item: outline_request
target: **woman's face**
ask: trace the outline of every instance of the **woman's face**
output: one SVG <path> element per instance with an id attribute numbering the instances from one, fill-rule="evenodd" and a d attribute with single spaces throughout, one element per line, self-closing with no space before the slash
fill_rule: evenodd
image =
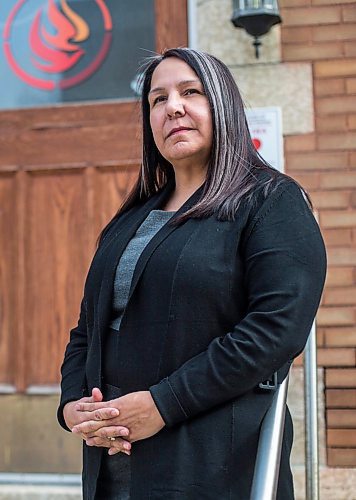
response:
<path id="1" fill-rule="evenodd" d="M 150 107 L 150 123 L 156 145 L 162 155 L 166 159 L 174 166 L 182 162 L 195 166 L 206 167 L 210 156 L 213 137 L 212 117 L 210 107 L 201 82 L 192 68 L 182 60 L 174 57 L 169 57 L 161 62 L 153 72 L 150 91 L 148 96 Z"/>

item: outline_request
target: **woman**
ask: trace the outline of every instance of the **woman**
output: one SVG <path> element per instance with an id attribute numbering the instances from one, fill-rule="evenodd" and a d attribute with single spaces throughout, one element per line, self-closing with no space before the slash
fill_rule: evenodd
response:
<path id="1" fill-rule="evenodd" d="M 239 92 L 227 67 L 213 56 L 190 49 L 171 49 L 150 60 L 144 74 L 142 93 L 143 132 L 143 162 L 138 181 L 122 208 L 103 232 L 87 278 L 78 326 L 72 330 L 62 369 L 62 395 L 58 415 L 61 425 L 84 438 L 83 490 L 85 499 L 180 500 L 249 498 L 261 422 L 272 401 L 273 391 L 265 391 L 258 386 L 276 372 L 280 381 L 284 378 L 294 357 L 303 349 L 320 300 L 325 274 L 325 252 L 320 233 L 304 194 L 293 180 L 275 171 L 258 156 L 250 138 Z M 280 500 L 294 499 L 289 461 L 292 439 L 292 423 L 288 412 L 284 434 L 278 494 Z"/>

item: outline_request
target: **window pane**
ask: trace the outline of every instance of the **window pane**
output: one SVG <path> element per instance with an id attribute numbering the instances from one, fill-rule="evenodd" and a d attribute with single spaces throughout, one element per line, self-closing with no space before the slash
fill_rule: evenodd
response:
<path id="1" fill-rule="evenodd" d="M 155 33 L 154 0 L 7 0 L 0 3 L 0 26 L 4 57 L 0 57 L 0 108 L 30 107 L 55 103 L 134 97 L 135 79 L 140 62 L 155 50 Z"/>

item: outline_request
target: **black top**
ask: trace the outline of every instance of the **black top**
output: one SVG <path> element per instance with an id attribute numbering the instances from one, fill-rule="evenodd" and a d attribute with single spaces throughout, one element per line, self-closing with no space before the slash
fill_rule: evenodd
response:
<path id="1" fill-rule="evenodd" d="M 149 389 L 167 426 L 152 438 L 134 443 L 131 458 L 130 499 L 136 500 L 152 499 L 189 500 L 218 498 L 242 500 L 249 498 L 260 425 L 273 397 L 270 393 L 257 393 L 254 388 L 299 353 L 305 345 L 320 299 L 326 268 L 325 250 L 318 226 L 297 185 L 281 175 L 282 183 L 267 199 L 261 186 L 256 191 L 256 204 L 241 204 L 234 222 L 220 222 L 213 216 L 200 220 L 191 219 L 180 225 L 166 224 L 147 245 L 136 266 L 128 302 L 121 325 L 118 349 L 120 354 L 117 365 L 120 394 Z M 171 186 L 112 222 L 95 256 L 87 279 L 79 324 L 72 332 L 62 369 L 62 394 L 58 417 L 64 427 L 62 408 L 67 401 L 79 398 L 102 384 L 102 348 L 111 315 L 112 290 L 117 262 L 132 236 L 150 211 L 162 207 L 171 194 Z M 100 465 L 102 449 L 84 446 L 83 485 L 85 499 L 93 499 Z M 292 431 L 288 416 L 283 443 L 278 500 L 292 500 L 293 492 L 289 463 Z M 196 193 L 177 213 L 182 213 L 199 199 Z"/>

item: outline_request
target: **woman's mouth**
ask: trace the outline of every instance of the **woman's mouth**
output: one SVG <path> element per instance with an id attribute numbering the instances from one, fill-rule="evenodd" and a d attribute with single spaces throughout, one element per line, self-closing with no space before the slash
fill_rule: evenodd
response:
<path id="1" fill-rule="evenodd" d="M 167 136 L 167 138 L 172 137 L 170 136 L 185 132 L 193 130 L 191 128 L 183 127 L 177 127 L 172 129 Z"/>

